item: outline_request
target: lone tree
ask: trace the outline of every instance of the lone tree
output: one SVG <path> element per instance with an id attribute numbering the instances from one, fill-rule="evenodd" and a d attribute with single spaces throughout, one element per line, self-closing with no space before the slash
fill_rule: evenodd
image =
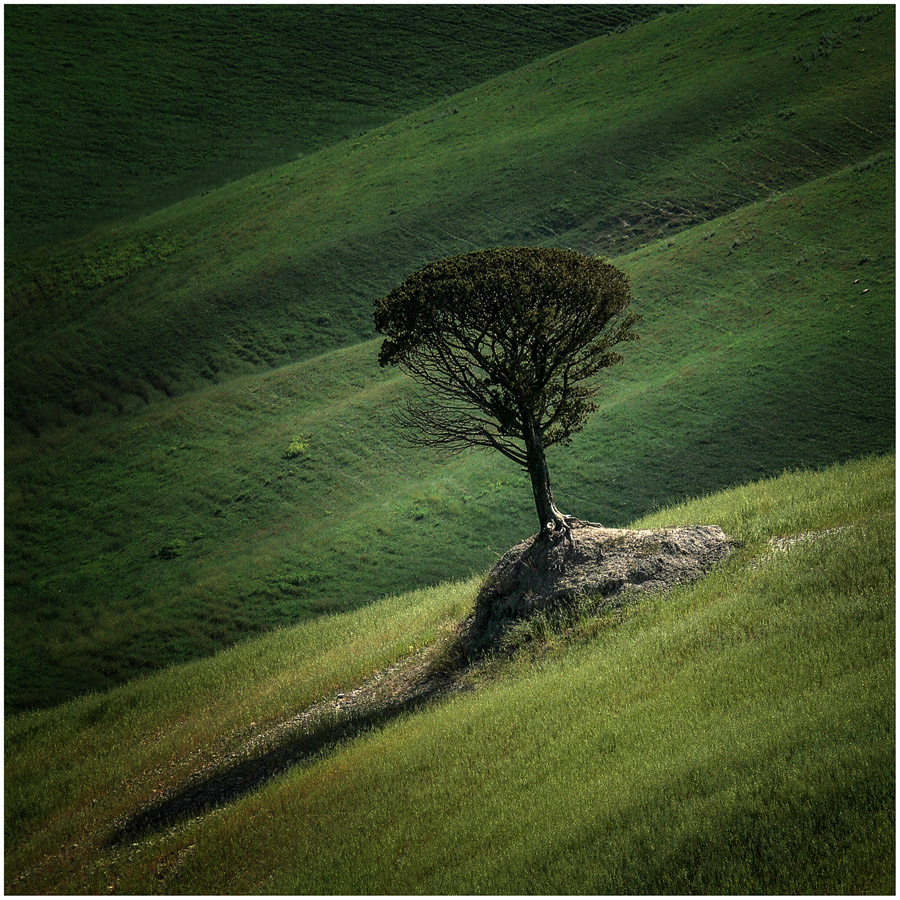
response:
<path id="1" fill-rule="evenodd" d="M 546 446 L 568 442 L 595 408 L 598 372 L 623 360 L 613 347 L 639 337 L 632 329 L 639 317 L 626 311 L 632 298 L 627 277 L 609 263 L 566 250 L 526 247 L 484 250 L 444 259 L 425 266 L 376 303 L 375 328 L 385 336 L 379 355 L 380 366 L 397 365 L 424 387 L 424 403 L 409 402 L 400 417 L 414 443 L 455 452 L 470 446 L 493 448 L 528 470 L 542 532 L 568 529 L 567 520 L 554 503 L 545 453 Z"/>

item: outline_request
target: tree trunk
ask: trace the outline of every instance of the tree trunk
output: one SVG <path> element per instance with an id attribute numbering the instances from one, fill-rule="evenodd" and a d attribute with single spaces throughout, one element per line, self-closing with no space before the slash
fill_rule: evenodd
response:
<path id="1" fill-rule="evenodd" d="M 541 431 L 530 416 L 525 418 L 525 439 L 528 470 L 531 480 L 541 531 L 549 531 L 565 528 L 564 516 L 560 513 L 553 500 L 548 467 L 546 461 Z"/>

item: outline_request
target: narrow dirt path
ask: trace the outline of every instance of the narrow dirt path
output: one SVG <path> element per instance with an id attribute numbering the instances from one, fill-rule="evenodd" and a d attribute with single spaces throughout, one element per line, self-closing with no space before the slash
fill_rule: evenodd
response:
<path id="1" fill-rule="evenodd" d="M 241 798 L 286 771 L 349 739 L 381 726 L 395 717 L 450 693 L 472 689 L 463 683 L 461 666 L 447 659 L 447 644 L 440 642 L 375 674 L 356 689 L 321 701 L 278 723 L 189 777 L 181 786 L 150 806 L 117 823 L 107 844 L 114 846 L 195 817 Z"/>

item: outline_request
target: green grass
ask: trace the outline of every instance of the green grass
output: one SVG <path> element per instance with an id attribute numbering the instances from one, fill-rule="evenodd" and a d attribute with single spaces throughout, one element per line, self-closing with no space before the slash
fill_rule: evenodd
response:
<path id="1" fill-rule="evenodd" d="M 397 9 L 12 9 L 5 11 L 8 137 L 5 408 L 5 889 L 11 893 L 546 893 L 642 894 L 893 893 L 894 883 L 895 464 L 894 449 L 894 11 L 889 6 L 689 8 L 574 46 L 579 30 L 644 14 L 630 8 L 428 10 L 411 26 Z M 606 525 L 719 524 L 743 545 L 703 581 L 604 615 L 538 621 L 510 638 L 511 652 L 469 676 L 476 688 L 336 746 L 216 811 L 111 847 L 115 826 L 276 723 L 437 641 L 471 609 L 481 574 L 510 544 L 535 530 L 527 479 L 500 458 L 474 453 L 443 460 L 405 446 L 388 419 L 411 385 L 377 366 L 371 302 L 425 260 L 493 244 L 554 244 L 607 255 L 632 278 L 643 338 L 604 383 L 600 410 L 576 440 L 549 460 L 562 509 Z M 464 25 L 481 36 L 445 66 L 438 54 Z M 770 539 L 829 531 L 776 554 Z M 46 129 L 66 107 L 71 127 Z M 307 39 L 324 14 L 334 28 Z"/>
<path id="2" fill-rule="evenodd" d="M 550 241 L 609 251 L 633 278 L 645 336 L 609 381 L 601 412 L 572 446 L 550 461 L 563 508 L 593 520 L 620 525 L 656 506 L 795 466 L 818 466 L 893 447 L 893 177 L 892 132 L 893 47 L 890 9 L 738 8 L 725 17 L 713 6 L 677 13 L 539 61 L 365 136 L 50 253 L 7 260 L 6 399 L 6 708 L 38 707 L 208 653 L 260 631 L 479 570 L 533 527 L 526 480 L 502 460 L 473 455 L 446 462 L 414 452 L 386 427 L 391 407 L 409 386 L 375 367 L 376 344 L 355 342 L 371 333 L 371 300 L 420 262 L 476 244 Z M 284 455 L 298 434 L 307 447 L 291 460 Z"/>
<path id="3" fill-rule="evenodd" d="M 635 523 L 640 526 L 716 522 L 745 543 L 727 563 L 698 583 L 633 605 L 603 628 L 586 621 L 577 640 L 525 651 L 493 669 L 475 693 L 456 697 L 345 744 L 221 810 L 113 849 L 104 844 L 114 821 L 179 783 L 195 764 L 239 744 L 256 728 L 354 682 L 372 668 L 432 640 L 472 602 L 475 582 L 380 601 L 368 607 L 262 637 L 216 656 L 46 711 L 10 717 L 6 726 L 6 890 L 18 892 L 159 893 L 709 893 L 892 893 L 894 885 L 894 457 L 864 459 L 815 473 L 797 472 L 692 501 Z M 781 553 L 766 555 L 769 538 L 847 526 Z"/>
<path id="4" fill-rule="evenodd" d="M 481 570 L 535 527 L 527 477 L 499 457 L 474 452 L 448 461 L 407 446 L 389 425 L 391 409 L 410 387 L 403 377 L 377 369 L 377 342 L 369 342 L 260 376 L 249 376 L 147 409 L 144 413 L 7 453 L 6 686 L 8 709 L 47 705 L 164 665 L 197 657 L 259 631 Z M 893 157 L 884 155 L 615 260 L 632 278 L 644 336 L 607 380 L 599 412 L 569 447 L 550 454 L 551 472 L 562 508 L 589 520 L 620 526 L 662 504 L 798 466 L 819 466 L 893 448 L 893 245 L 891 241 Z M 300 455 L 284 458 L 298 433 L 308 446 Z M 175 559 L 158 554 L 179 541 Z"/>
<path id="5" fill-rule="evenodd" d="M 414 11 L 395 7 L 178 7 L 107 6 L 78 8 L 13 6 L 5 9 L 6 143 L 6 249 L 13 252 L 85 233 L 100 225 L 131 218 L 369 130 L 532 59 L 659 14 L 660 7 L 417 7 Z"/>
<path id="6" fill-rule="evenodd" d="M 424 262 L 478 246 L 549 243 L 618 257 L 646 243 L 870 157 L 893 146 L 893 10 L 888 7 L 737 7 L 726 15 L 714 5 L 679 12 L 563 50 L 364 134 L 140 219 L 36 254 L 14 255 L 7 260 L 5 391 L 8 441 L 15 442 L 89 416 L 128 413 L 240 373 L 257 372 L 372 337 L 371 302 Z"/>

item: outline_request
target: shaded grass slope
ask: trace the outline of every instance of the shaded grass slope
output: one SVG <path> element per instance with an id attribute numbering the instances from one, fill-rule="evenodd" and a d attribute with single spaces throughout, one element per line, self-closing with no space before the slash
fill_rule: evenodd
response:
<path id="1" fill-rule="evenodd" d="M 13 252 L 75 236 L 117 220 L 128 219 L 366 131 L 528 61 L 660 13 L 660 6 L 482 7 L 312 6 L 86 6 L 78 8 L 12 5 L 5 8 L 6 249 Z"/>
<path id="2" fill-rule="evenodd" d="M 320 698 L 349 690 L 367 674 L 435 641 L 473 603 L 476 580 L 382 600 L 367 607 L 276 632 L 203 660 L 49 710 L 10 717 L 6 724 L 6 891 L 18 893 L 336 893 L 759 894 L 892 893 L 894 885 L 894 457 L 887 456 L 838 465 L 816 473 L 794 472 L 668 508 L 634 523 L 639 528 L 714 522 L 744 544 L 725 564 L 698 583 L 643 600 L 607 617 L 574 620 L 564 629 L 524 635 L 516 653 L 473 676 L 476 689 L 341 745 L 218 811 L 111 847 L 115 824 L 183 783 L 189 774 Z M 809 538 L 773 553 L 774 540 L 805 535 Z"/>
<path id="3" fill-rule="evenodd" d="M 16 442 L 83 416 L 128 411 L 242 373 L 262 370 L 371 337 L 371 302 L 424 262 L 479 246 L 546 243 L 615 255 L 863 159 L 893 146 L 894 14 L 890 7 L 707 7 L 674 13 L 538 60 L 413 115 L 114 230 L 102 231 L 50 253 L 7 260 L 6 395 L 7 438 Z"/>
<path id="4" fill-rule="evenodd" d="M 373 601 L 380 596 L 480 571 L 535 528 L 527 478 L 501 458 L 473 452 L 447 461 L 407 446 L 389 426 L 390 410 L 411 388 L 406 379 L 378 369 L 376 340 L 260 375 L 249 375 L 81 432 L 59 432 L 37 452 L 10 453 L 7 460 L 6 677 L 8 709 L 42 706 L 177 661 L 203 655 L 262 630 Z M 644 339 L 630 346 L 625 365 L 608 373 L 598 413 L 572 444 L 549 458 L 558 500 L 565 512 L 618 527 L 660 505 L 794 467 L 817 467 L 894 447 L 894 327 L 893 154 L 884 154 L 615 259 L 632 278 Z"/>

